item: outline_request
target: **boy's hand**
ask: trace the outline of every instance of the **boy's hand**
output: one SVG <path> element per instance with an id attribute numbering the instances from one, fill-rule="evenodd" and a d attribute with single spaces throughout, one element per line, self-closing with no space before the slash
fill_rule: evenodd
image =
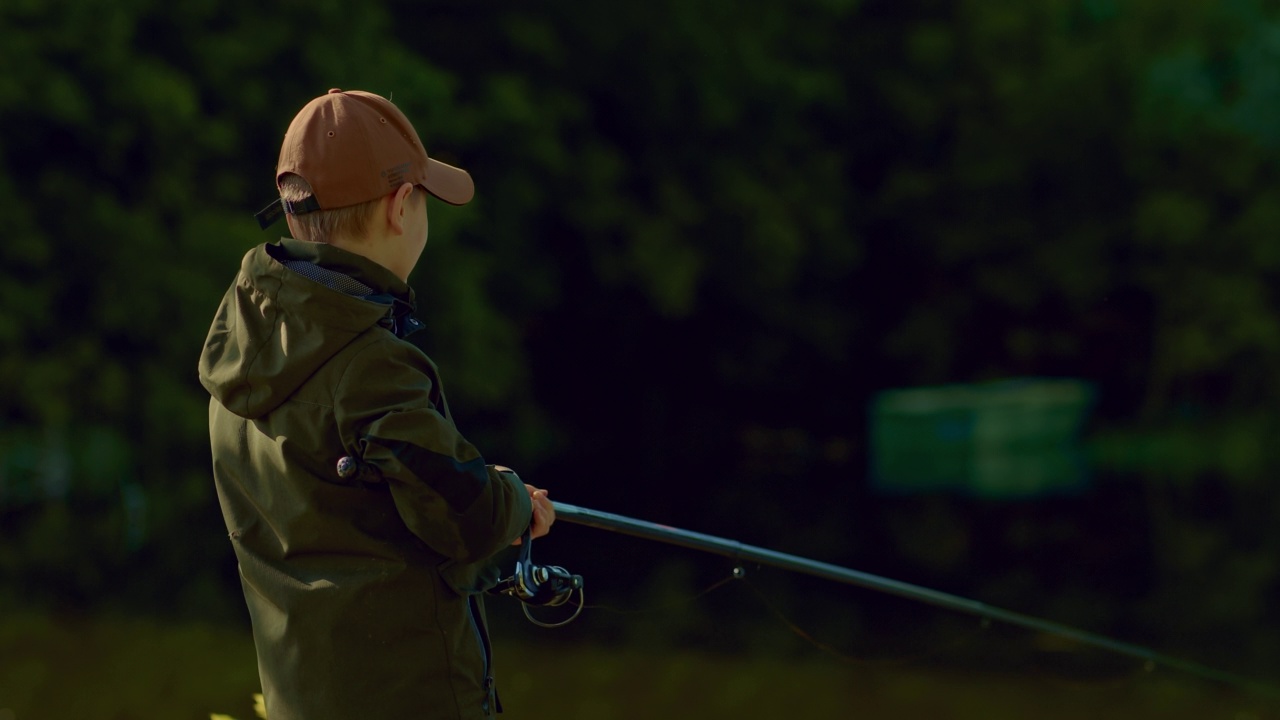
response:
<path id="1" fill-rule="evenodd" d="M 547 535 L 552 525 L 555 521 L 555 512 L 553 503 L 548 499 L 548 490 L 540 489 L 526 483 L 525 486 L 532 502 L 533 512 L 530 529 L 531 540 Z M 520 545 L 523 538 L 517 538 L 512 545 Z"/>

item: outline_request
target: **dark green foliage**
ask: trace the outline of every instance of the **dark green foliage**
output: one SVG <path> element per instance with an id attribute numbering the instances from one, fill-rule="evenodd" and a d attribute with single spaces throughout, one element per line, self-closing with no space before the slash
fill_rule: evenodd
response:
<path id="1" fill-rule="evenodd" d="M 1026 612 L 1044 612 L 1211 660 L 1279 665 L 1277 471 L 1280 335 L 1273 284 L 1279 279 L 1280 11 L 1273 3 L 1133 0 L 700 2 L 294 3 L 7 0 L 0 12 L 0 426 L 0 587 L 65 603 L 136 602 L 208 616 L 236 612 L 235 578 L 208 475 L 205 396 L 194 366 L 213 310 L 246 248 L 265 239 L 250 214 L 271 198 L 277 144 L 297 107 L 332 86 L 388 93 L 418 125 L 430 150 L 473 171 L 479 198 L 465 209 L 431 205 L 431 243 L 413 279 L 462 428 L 493 460 L 508 463 L 565 499 L 964 591 Z M 1090 443 L 1097 483 L 1086 497 L 1038 504 L 878 497 L 866 486 L 868 402 L 883 389 L 1026 376 L 1080 377 L 1099 389 Z M 547 544 L 607 588 L 613 558 L 568 527 Z"/>

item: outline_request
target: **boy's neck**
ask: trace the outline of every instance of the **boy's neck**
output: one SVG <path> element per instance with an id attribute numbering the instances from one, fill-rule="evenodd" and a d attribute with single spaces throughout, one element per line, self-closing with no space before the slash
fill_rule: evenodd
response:
<path id="1" fill-rule="evenodd" d="M 413 270 L 413 265 L 406 262 L 402 252 L 396 247 L 394 238 L 385 238 L 367 237 L 356 239 L 345 237 L 340 237 L 329 240 L 327 244 L 353 254 L 359 255 L 389 270 L 407 284 L 409 274 Z"/>

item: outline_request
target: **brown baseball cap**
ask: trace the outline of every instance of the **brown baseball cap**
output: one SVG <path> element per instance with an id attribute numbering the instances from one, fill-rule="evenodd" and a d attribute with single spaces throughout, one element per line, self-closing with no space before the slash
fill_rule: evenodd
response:
<path id="1" fill-rule="evenodd" d="M 331 89 L 302 108 L 288 128 L 280 151 L 276 180 L 288 173 L 299 175 L 311 185 L 313 196 L 297 203 L 277 199 L 257 214 L 260 225 L 265 229 L 285 213 L 296 214 L 348 206 L 370 201 L 391 193 L 406 182 L 422 186 L 439 199 L 454 205 L 465 205 L 474 196 L 474 183 L 466 171 L 430 158 L 411 123 L 395 105 L 385 98 L 368 92 Z"/>

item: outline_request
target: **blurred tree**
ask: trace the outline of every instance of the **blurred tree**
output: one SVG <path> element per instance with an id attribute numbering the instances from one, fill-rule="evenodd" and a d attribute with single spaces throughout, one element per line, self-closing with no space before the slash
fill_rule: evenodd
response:
<path id="1" fill-rule="evenodd" d="M 199 610 L 232 574 L 208 479 L 204 394 L 195 379 L 195 358 L 216 304 L 246 248 L 264 239 L 248 215 L 268 200 L 279 139 L 297 107 L 332 86 L 388 93 L 416 121 L 432 151 L 473 171 L 479 199 L 465 209 L 432 208 L 432 242 L 413 280 L 464 429 L 487 452 L 555 488 L 558 497 L 878 569 L 917 573 L 959 589 L 990 589 L 1030 611 L 1068 595 L 1085 616 L 1099 604 L 1095 578 L 1141 577 L 1124 592 L 1147 601 L 1091 616 L 1148 635 L 1175 624 L 1197 645 L 1228 626 L 1274 660 L 1280 623 L 1265 614 L 1277 594 L 1280 494 L 1264 481 L 1280 466 L 1271 448 L 1280 336 L 1271 289 L 1280 261 L 1269 234 L 1276 222 L 1280 9 L 1264 2 L 820 0 L 786 4 L 719 0 L 594 4 L 552 0 L 534 12 L 520 3 L 296 3 L 13 0 L 0 5 L 0 63 L 18 70 L 0 77 L 0 268 L 0 578 L 89 603 L 122 577 L 131 591 Z M 1053 508 L 929 502 L 896 505 L 864 489 L 866 401 L 881 388 L 1031 375 L 1080 376 L 1101 388 L 1095 452 L 1105 480 L 1092 498 L 1061 506 L 1074 523 L 1050 522 Z M 911 535 L 924 522 L 954 541 L 931 543 Z M 565 552 L 610 552 L 606 543 Z M 1073 557 L 1090 565 L 1063 573 Z"/>
<path id="2" fill-rule="evenodd" d="M 448 76 L 380 40 L 390 19 L 376 6 L 353 17 L 336 4 L 308 7 L 306 27 L 294 21 L 296 8 L 263 9 L 253 4 L 196 2 L 179 6 L 141 1 L 108 6 L 70 1 L 47 3 L 8 2 L 0 11 L 0 56 L 6 67 L 23 67 L 0 82 L 0 211 L 9 219 L 0 253 L 8 282 L 0 284 L 4 311 L 0 327 L 0 439 L 16 453 L 6 455 L 0 482 L 0 511 L 6 515 L 6 576 L 62 575 L 53 592 L 62 600 L 93 602 L 111 588 L 204 612 L 224 594 L 210 591 L 232 580 L 208 476 L 206 395 L 195 379 L 195 361 L 212 313 L 245 250 L 262 239 L 249 214 L 273 195 L 271 177 L 280 136 L 296 108 L 331 84 L 398 88 L 418 106 L 448 104 Z M 92 437 L 116 459 L 104 468 L 78 459 L 93 458 Z M 341 59 L 347 51 L 369 58 L 369 70 L 348 69 Z M 482 363 L 488 381 L 509 385 L 512 372 L 493 373 Z M 326 39 L 344 38 L 340 54 Z M 107 472 L 115 483 L 95 480 Z"/>

